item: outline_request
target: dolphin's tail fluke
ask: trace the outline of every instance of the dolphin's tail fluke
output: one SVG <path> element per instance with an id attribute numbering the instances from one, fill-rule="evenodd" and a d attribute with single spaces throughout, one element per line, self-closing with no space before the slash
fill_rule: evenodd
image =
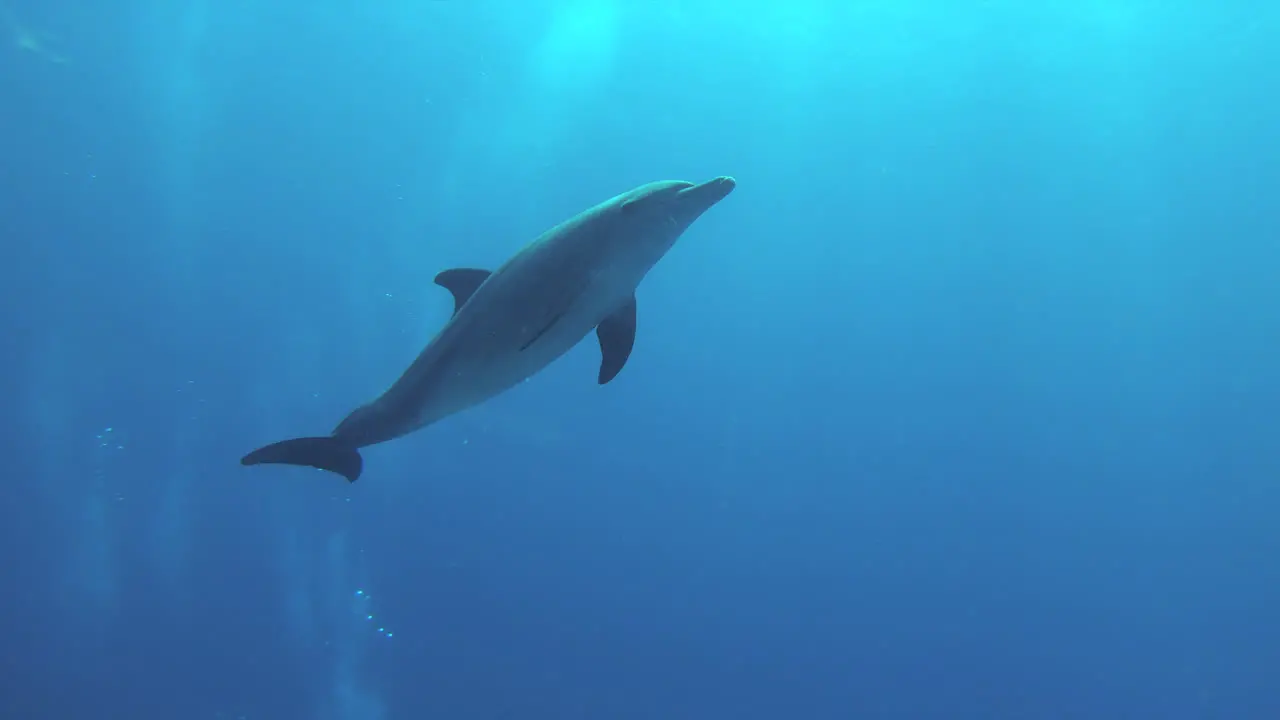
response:
<path id="1" fill-rule="evenodd" d="M 344 477 L 350 482 L 356 481 L 362 472 L 363 460 L 357 449 L 332 437 L 306 437 L 286 440 L 268 445 L 250 453 L 241 459 L 241 464 L 247 466 L 262 464 L 283 464 L 312 467 L 336 473 Z"/>

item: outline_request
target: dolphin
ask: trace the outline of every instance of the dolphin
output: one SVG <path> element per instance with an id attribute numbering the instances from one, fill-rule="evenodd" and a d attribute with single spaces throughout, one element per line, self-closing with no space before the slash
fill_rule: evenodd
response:
<path id="1" fill-rule="evenodd" d="M 737 186 L 734 178 L 722 176 L 700 184 L 683 181 L 654 181 L 610 198 L 549 229 L 493 271 L 460 267 L 440 272 L 433 281 L 453 293 L 454 313 L 408 368 L 382 395 L 351 412 L 328 436 L 290 438 L 258 449 L 241 458 L 241 465 L 282 464 L 312 467 L 337 473 L 350 482 L 358 480 L 364 464 L 359 449 L 399 438 L 496 396 L 544 369 L 595 329 L 602 355 L 597 381 L 603 386 L 617 376 L 629 358 L 635 341 L 637 309 L 635 291 L 645 276 L 695 220 L 725 197 Z"/>

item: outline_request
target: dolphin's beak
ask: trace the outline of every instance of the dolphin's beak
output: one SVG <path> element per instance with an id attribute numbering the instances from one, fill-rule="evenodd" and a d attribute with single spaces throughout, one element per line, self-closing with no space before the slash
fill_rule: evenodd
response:
<path id="1" fill-rule="evenodd" d="M 730 176 L 721 176 L 707 182 L 680 190 L 679 195 L 682 204 L 695 218 L 727 196 L 736 186 L 736 181 Z"/>

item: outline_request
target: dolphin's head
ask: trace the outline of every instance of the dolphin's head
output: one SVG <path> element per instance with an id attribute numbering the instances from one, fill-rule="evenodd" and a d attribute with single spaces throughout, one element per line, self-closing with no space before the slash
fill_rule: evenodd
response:
<path id="1" fill-rule="evenodd" d="M 626 250 L 649 256 L 654 263 L 667 252 L 683 232 L 707 210 L 728 195 L 737 186 L 734 178 L 724 176 L 699 184 L 682 181 L 658 181 L 638 187 L 616 199 L 614 219 L 620 232 L 611 233 L 617 241 L 628 246 Z"/>

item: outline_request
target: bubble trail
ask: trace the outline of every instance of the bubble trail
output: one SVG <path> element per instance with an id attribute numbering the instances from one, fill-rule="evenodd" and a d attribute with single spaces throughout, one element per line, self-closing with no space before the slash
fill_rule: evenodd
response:
<path id="1" fill-rule="evenodd" d="M 357 589 L 354 594 L 355 598 L 359 601 L 369 604 L 372 598 L 362 589 Z M 384 626 L 376 626 L 376 632 L 386 638 L 391 638 L 395 635 Z M 361 610 L 365 615 L 365 620 L 374 626 L 375 617 L 370 609 L 366 608 Z"/>

